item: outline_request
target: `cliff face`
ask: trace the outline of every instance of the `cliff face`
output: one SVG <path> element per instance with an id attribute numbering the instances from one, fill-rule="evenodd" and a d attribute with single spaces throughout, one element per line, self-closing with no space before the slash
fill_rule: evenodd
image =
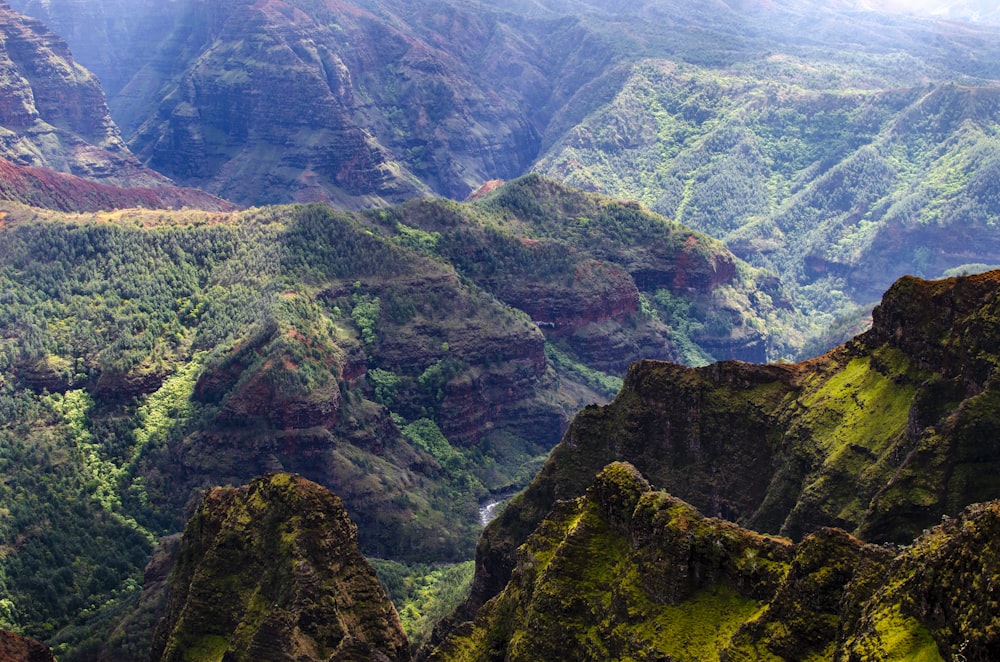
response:
<path id="1" fill-rule="evenodd" d="M 38 21 L 14 12 L 5 2 L 0 7 L 0 73 L 5 81 L 3 98 L 0 102 L 0 156 L 18 165 L 44 167 L 112 185 L 127 186 L 158 186 L 168 184 L 168 180 L 144 167 L 129 152 L 109 114 L 102 89 L 94 76 L 74 61 L 66 44 Z"/>
<path id="2" fill-rule="evenodd" d="M 638 660 L 807 660 L 953 659 L 958 654 L 969 660 L 993 659 L 1000 641 L 993 625 L 995 604 L 984 581 L 1000 567 L 990 537 L 996 534 L 998 503 L 973 507 L 929 532 L 908 550 L 868 545 L 838 529 L 819 529 L 797 543 L 752 532 L 726 521 L 704 517 L 685 502 L 653 489 L 631 465 L 617 462 L 603 469 L 584 496 L 558 505 L 518 550 L 514 570 L 506 588 L 428 657 L 433 660 L 633 659 Z"/>
<path id="3" fill-rule="evenodd" d="M 514 551 L 557 501 L 577 497 L 603 464 L 620 458 L 634 463 L 654 485 L 662 486 L 704 511 L 760 530 L 799 539 L 823 526 L 841 527 L 869 541 L 906 543 L 943 516 L 954 516 L 968 504 L 986 501 L 1000 494 L 1000 456 L 996 444 L 997 399 L 994 386 L 998 271 L 979 276 L 929 283 L 906 277 L 886 293 L 871 331 L 823 357 L 797 365 L 755 366 L 732 362 L 696 369 L 645 361 L 634 364 L 617 399 L 608 407 L 589 407 L 578 415 L 536 479 L 485 532 L 479 545 L 472 607 L 500 591 L 516 562 Z"/>
<path id="4" fill-rule="evenodd" d="M 500 8 L 452 3 L 366 2 L 338 3 L 289 0 L 250 3 L 240 0 L 149 2 L 54 0 L 17 0 L 15 6 L 43 19 L 70 41 L 80 60 L 99 73 L 106 86 L 113 112 L 134 150 L 147 163 L 187 186 L 197 186 L 244 204 L 323 200 L 353 208 L 435 194 L 461 199 L 487 179 L 515 177 L 525 173 L 539 151 L 548 121 L 585 86 L 589 97 L 603 95 L 603 84 L 592 84 L 615 55 L 613 45 L 569 17 L 525 18 Z"/>
<path id="5" fill-rule="evenodd" d="M 256 480 L 242 489 L 211 489 L 187 525 L 171 578 L 167 615 L 158 629 L 151 660 L 188 660 L 193 655 L 230 660 L 293 659 L 302 660 L 409 659 L 408 643 L 395 611 L 357 546 L 356 530 L 339 498 L 317 485 L 287 474 L 276 474 Z"/>
<path id="6" fill-rule="evenodd" d="M 276 0 L 262 3 L 232 1 L 192 4 L 175 20 L 173 37 L 162 41 L 157 59 L 173 63 L 143 107 L 122 103 L 121 121 L 134 132 L 129 145 L 151 165 L 179 181 L 245 203 L 327 200 L 342 206 L 357 207 L 435 193 L 461 198 L 487 178 L 517 176 L 526 170 L 539 146 L 538 130 L 525 112 L 526 96 L 548 85 L 532 62 L 534 53 L 488 10 L 450 7 L 447 14 L 387 3 L 375 5 Z M 487 60 L 525 68 L 524 89 L 498 89 L 489 64 L 472 55 L 488 44 Z"/>

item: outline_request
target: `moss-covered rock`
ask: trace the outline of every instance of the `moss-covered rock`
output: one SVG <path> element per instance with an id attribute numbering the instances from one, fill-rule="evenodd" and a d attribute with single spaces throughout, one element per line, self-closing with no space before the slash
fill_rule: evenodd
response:
<path id="1" fill-rule="evenodd" d="M 909 549 L 867 544 L 841 530 L 825 528 L 808 535 L 800 543 L 755 533 L 723 520 L 705 517 L 684 502 L 661 491 L 635 492 L 647 483 L 631 464 L 614 463 L 602 471 L 584 497 L 559 503 L 516 553 L 517 564 L 505 589 L 482 608 L 474 622 L 465 623 L 428 656 L 432 660 L 672 660 L 744 662 L 767 660 L 993 660 L 1000 647 L 993 584 L 1000 581 L 996 544 L 1000 502 L 979 505 L 931 530 Z"/>
<path id="2" fill-rule="evenodd" d="M 152 660 L 343 660 L 368 659 L 408 660 L 410 650 L 398 616 L 357 546 L 356 529 L 339 498 L 318 485 L 289 474 L 271 474 L 239 489 L 219 488 L 211 490 L 187 525 L 171 580 L 167 615 L 156 632 Z"/>
<path id="3" fill-rule="evenodd" d="M 801 364 L 761 366 L 727 361 L 700 369 L 644 360 L 633 365 L 616 400 L 606 407 L 589 407 L 579 413 L 535 480 L 485 532 L 478 546 L 477 575 L 465 616 L 503 588 L 516 559 L 515 551 L 556 502 L 581 496 L 603 466 L 617 460 L 632 462 L 653 485 L 668 490 L 704 512 L 731 520 L 747 527 L 800 540 L 823 527 L 839 527 L 869 542 L 905 544 L 945 516 L 955 516 L 967 505 L 1000 497 L 1000 403 L 995 389 L 994 366 L 1000 358 L 1000 326 L 996 325 L 1000 272 L 930 283 L 906 277 L 889 290 L 875 312 L 872 330 L 824 356 Z"/>

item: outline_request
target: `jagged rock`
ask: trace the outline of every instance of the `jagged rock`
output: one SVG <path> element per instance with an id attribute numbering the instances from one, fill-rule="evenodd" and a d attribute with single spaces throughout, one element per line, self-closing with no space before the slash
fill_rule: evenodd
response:
<path id="1" fill-rule="evenodd" d="M 117 127 L 110 117 L 102 89 L 94 76 L 74 61 L 65 42 L 51 32 L 39 21 L 14 12 L 7 3 L 0 3 L 0 73 L 5 81 L 3 99 L 0 103 L 0 156 L 19 166 L 44 167 L 115 186 L 162 186 L 170 184 L 169 180 L 143 166 L 127 149 Z"/>
<path id="2" fill-rule="evenodd" d="M 1000 514 L 1000 501 L 974 507 L 928 532 L 909 549 L 867 544 L 839 529 L 821 528 L 797 543 L 755 533 L 723 520 L 704 517 L 684 501 L 652 489 L 631 464 L 613 463 L 600 472 L 584 497 L 558 503 L 518 550 L 511 579 L 502 592 L 483 607 L 474 621 L 460 627 L 427 657 L 432 660 L 700 660 L 738 661 L 823 659 L 860 661 L 896 659 L 994 659 L 1000 646 L 993 581 L 999 568 L 995 542 Z"/>
<path id="3" fill-rule="evenodd" d="M 151 660 L 185 660 L 195 653 L 215 655 L 227 660 L 410 660 L 408 643 L 395 611 L 357 546 L 356 530 L 340 499 L 320 486 L 290 474 L 272 474 L 238 489 L 211 489 L 187 525 L 170 582 L 170 595 L 165 620 L 158 628 Z"/>
<path id="4" fill-rule="evenodd" d="M 800 539 L 826 525 L 843 528 L 868 541 L 906 543 L 944 515 L 955 516 L 964 506 L 1000 496 L 1000 448 L 996 443 L 1000 414 L 992 368 L 998 361 L 997 272 L 985 274 L 930 283 L 906 277 L 889 290 L 875 312 L 873 330 L 823 357 L 799 364 L 763 366 L 726 362 L 698 369 L 647 361 L 635 363 L 618 398 L 608 407 L 590 407 L 580 412 L 536 479 L 485 531 L 477 549 L 477 573 L 466 616 L 503 588 L 515 563 L 516 549 L 557 501 L 578 497 L 605 463 L 620 459 L 634 463 L 653 485 L 662 486 L 702 510 L 756 529 Z"/>

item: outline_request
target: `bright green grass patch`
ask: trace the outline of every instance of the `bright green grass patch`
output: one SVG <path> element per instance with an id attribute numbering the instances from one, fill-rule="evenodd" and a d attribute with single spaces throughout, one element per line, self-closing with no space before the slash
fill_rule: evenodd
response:
<path id="1" fill-rule="evenodd" d="M 619 629 L 632 629 L 670 659 L 696 661 L 712 659 L 718 659 L 720 651 L 726 648 L 740 626 L 750 620 L 759 609 L 758 603 L 743 597 L 727 587 L 718 587 L 713 590 L 698 593 L 676 606 L 642 605 L 647 609 L 657 609 L 657 614 L 650 613 L 635 625 L 621 624 Z"/>
<path id="2" fill-rule="evenodd" d="M 895 660 L 907 660 L 911 662 L 943 662 L 943 659 L 931 634 L 914 618 L 903 615 L 897 605 L 882 619 L 876 622 L 876 630 L 885 656 L 880 659 Z"/>
<path id="3" fill-rule="evenodd" d="M 215 635 L 207 635 L 200 638 L 186 649 L 183 653 L 183 659 L 187 662 L 221 662 L 228 648 L 228 641 L 223 637 Z"/>
<path id="4" fill-rule="evenodd" d="M 891 377 L 882 374 L 872 368 L 870 360 L 866 358 L 856 358 L 803 401 L 809 409 L 803 419 L 813 430 L 813 437 L 828 456 L 828 462 L 843 462 L 852 443 L 877 453 L 904 431 L 915 390 L 914 386 L 896 383 Z"/>

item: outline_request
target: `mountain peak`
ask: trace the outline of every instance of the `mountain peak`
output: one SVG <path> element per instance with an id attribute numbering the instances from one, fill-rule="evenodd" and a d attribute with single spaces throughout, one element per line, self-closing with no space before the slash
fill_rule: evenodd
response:
<path id="1" fill-rule="evenodd" d="M 191 651 L 200 651 L 235 661 L 293 657 L 298 660 L 363 659 L 409 660 L 408 643 L 397 614 L 357 546 L 357 532 L 340 499 L 322 487 L 299 476 L 282 473 L 262 477 L 241 488 L 216 488 L 209 490 L 187 526 L 172 576 L 167 616 L 157 632 L 152 659 L 166 661 L 187 659 Z"/>

